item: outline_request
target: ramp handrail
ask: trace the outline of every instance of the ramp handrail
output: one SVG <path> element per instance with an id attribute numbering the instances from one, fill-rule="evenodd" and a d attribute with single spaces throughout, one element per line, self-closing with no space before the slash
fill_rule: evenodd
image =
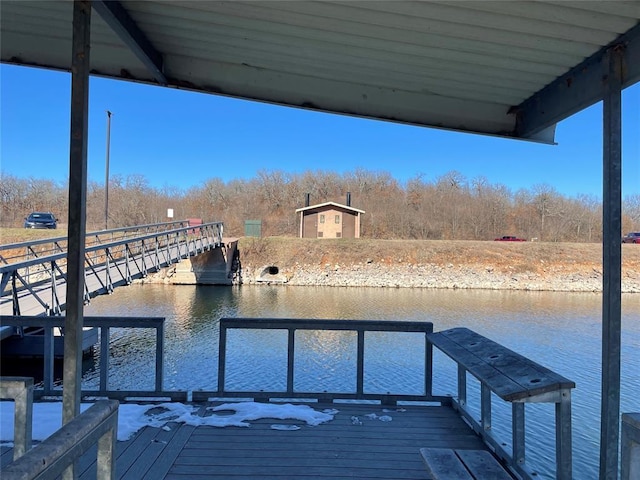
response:
<path id="1" fill-rule="evenodd" d="M 70 468 L 73 474 L 74 463 L 82 455 L 97 443 L 97 480 L 115 480 L 115 452 L 117 436 L 119 402 L 112 400 L 102 400 L 97 402 L 89 408 L 18 459 L 3 468 L 1 472 L 3 480 L 29 480 L 39 478 L 56 478 Z M 64 478 L 77 478 L 73 475 Z"/>
<path id="2" fill-rule="evenodd" d="M 67 236 L 60 236 L 9 244 L 0 245 L 0 262 L 7 264 L 12 260 L 23 257 L 37 256 L 56 251 L 62 251 L 64 248 L 60 245 L 67 241 Z M 128 234 L 133 232 L 135 237 L 139 235 L 137 232 L 144 232 L 148 233 L 152 231 L 156 232 L 185 227 L 189 225 L 188 219 L 177 221 L 140 225 L 88 232 L 86 234 L 86 245 L 100 244 L 105 241 L 101 236 L 111 236 L 110 240 L 114 240 L 119 233 L 121 238 L 126 238 Z M 19 250 L 23 248 L 27 250 L 25 254 L 12 257 L 7 257 L 3 252 L 10 250 Z M 51 248 L 44 249 L 41 253 L 30 249 L 33 247 L 48 244 L 52 244 Z"/>

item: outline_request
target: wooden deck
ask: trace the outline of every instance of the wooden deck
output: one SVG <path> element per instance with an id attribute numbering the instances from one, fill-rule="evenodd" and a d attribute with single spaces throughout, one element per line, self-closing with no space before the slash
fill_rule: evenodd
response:
<path id="1" fill-rule="evenodd" d="M 271 425 L 293 424 L 300 425 L 300 421 L 274 420 L 266 419 L 253 421 L 248 428 L 231 427 L 219 428 L 168 423 L 165 429 L 147 427 L 138 432 L 134 438 L 126 442 L 118 442 L 116 471 L 118 479 L 135 480 L 235 479 L 343 479 L 350 478 L 373 479 L 429 479 L 419 453 L 420 447 L 441 447 L 459 449 L 486 449 L 481 441 L 450 407 L 428 406 L 383 407 L 379 405 L 341 404 L 320 405 L 310 404 L 317 409 L 334 408 L 339 410 L 333 421 L 314 427 L 302 424 L 301 429 L 294 431 L 272 430 Z M 80 460 L 81 480 L 91 480 L 96 478 L 95 447 Z M 1 460 L 3 466 L 11 461 L 11 450 L 3 449 Z M 370 414 L 392 416 L 391 422 L 368 418 Z"/>

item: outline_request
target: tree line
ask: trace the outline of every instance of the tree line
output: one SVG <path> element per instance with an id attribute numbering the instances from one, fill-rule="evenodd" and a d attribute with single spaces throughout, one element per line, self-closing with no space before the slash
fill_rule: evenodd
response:
<path id="1" fill-rule="evenodd" d="M 485 240 L 504 235 L 512 235 L 543 241 L 598 242 L 602 240 L 602 207 L 600 199 L 593 195 L 565 196 L 548 184 L 535 185 L 528 189 L 513 191 L 504 185 L 491 183 L 484 177 L 468 178 L 455 170 L 431 181 L 418 175 L 403 183 L 396 181 L 389 172 L 358 169 L 343 174 L 327 171 L 309 171 L 292 174 L 277 170 L 262 170 L 253 179 L 234 179 L 226 182 L 219 178 L 212 178 L 186 190 L 169 187 L 158 188 L 151 186 L 143 175 L 113 176 L 109 183 L 108 228 L 167 221 L 167 209 L 173 209 L 175 219 L 200 218 L 206 221 L 224 221 L 227 236 L 243 236 L 245 220 L 261 220 L 263 236 L 296 236 L 298 232 L 298 218 L 294 210 L 304 206 L 306 194 L 310 195 L 311 205 L 330 201 L 345 204 L 347 191 L 351 193 L 351 205 L 367 212 L 362 216 L 361 235 L 369 238 L 392 239 L 462 239 Z M 44 179 L 24 178 L 0 174 L 0 224 L 5 227 L 19 227 L 30 211 L 52 211 L 64 224 L 67 211 L 67 184 Z M 98 230 L 105 227 L 105 193 L 103 184 L 89 182 L 87 194 L 87 229 Z M 623 203 L 623 231 L 640 231 L 640 194 L 626 196 Z"/>

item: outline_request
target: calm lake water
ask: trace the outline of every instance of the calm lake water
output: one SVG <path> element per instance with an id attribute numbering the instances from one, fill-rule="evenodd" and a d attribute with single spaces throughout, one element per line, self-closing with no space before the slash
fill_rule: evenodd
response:
<path id="1" fill-rule="evenodd" d="M 421 320 L 433 321 L 435 331 L 464 325 L 575 381 L 577 386 L 572 395 L 574 458 L 574 479 L 590 479 L 598 476 L 601 363 L 601 296 L 597 294 L 532 292 L 266 286 L 225 287 L 135 285 L 115 290 L 114 295 L 95 298 L 85 309 L 85 315 L 134 316 L 166 316 L 165 353 L 165 389 L 215 390 L 217 383 L 217 350 L 218 320 L 222 317 L 257 317 Z M 246 332 L 230 332 L 229 347 L 234 353 L 228 359 L 227 388 L 284 389 L 286 366 L 286 334 L 274 331 L 251 335 Z M 355 375 L 351 374 L 355 360 L 355 348 L 349 333 L 327 332 L 302 335 L 299 340 L 300 356 L 296 364 L 296 388 L 302 390 L 321 385 L 320 389 L 347 391 L 355 389 Z M 421 393 L 421 371 L 424 354 L 423 341 L 412 334 L 397 335 L 376 339 L 366 357 L 375 360 L 375 374 L 365 377 L 365 390 Z M 110 387 L 125 389 L 152 389 L 154 361 L 152 334 L 141 329 L 115 331 L 112 338 Z M 640 295 L 623 296 L 622 412 L 640 411 Z M 552 405 L 527 405 L 527 458 L 543 478 L 554 478 L 546 460 L 554 458 L 554 409 Z M 453 363 L 441 354 L 434 355 L 434 394 L 455 393 L 455 368 Z M 498 399 L 494 404 L 494 428 L 499 436 L 510 443 L 510 431 L 506 422 L 511 408 Z M 93 369 L 84 375 L 84 388 L 98 388 L 98 373 Z M 472 381 L 468 388 L 469 404 L 477 404 L 478 390 Z"/>

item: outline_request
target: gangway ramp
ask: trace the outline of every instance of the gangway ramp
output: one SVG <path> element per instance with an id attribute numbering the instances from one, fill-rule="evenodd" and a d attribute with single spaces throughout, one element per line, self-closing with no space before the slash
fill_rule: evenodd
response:
<path id="1" fill-rule="evenodd" d="M 205 223 L 194 227 L 182 222 L 171 222 L 90 233 L 86 235 L 85 258 L 85 281 L 84 296 L 85 302 L 98 295 L 111 293 L 116 287 L 131 284 L 133 280 L 145 277 L 149 274 L 187 259 L 220 249 L 225 254 L 222 222 Z M 0 270 L 1 278 L 0 315 L 60 315 L 66 307 L 66 270 L 67 264 L 66 237 L 0 246 Z M 21 255 L 9 254 L 20 250 L 27 252 Z M 0 337 L 7 332 L 0 332 Z"/>

